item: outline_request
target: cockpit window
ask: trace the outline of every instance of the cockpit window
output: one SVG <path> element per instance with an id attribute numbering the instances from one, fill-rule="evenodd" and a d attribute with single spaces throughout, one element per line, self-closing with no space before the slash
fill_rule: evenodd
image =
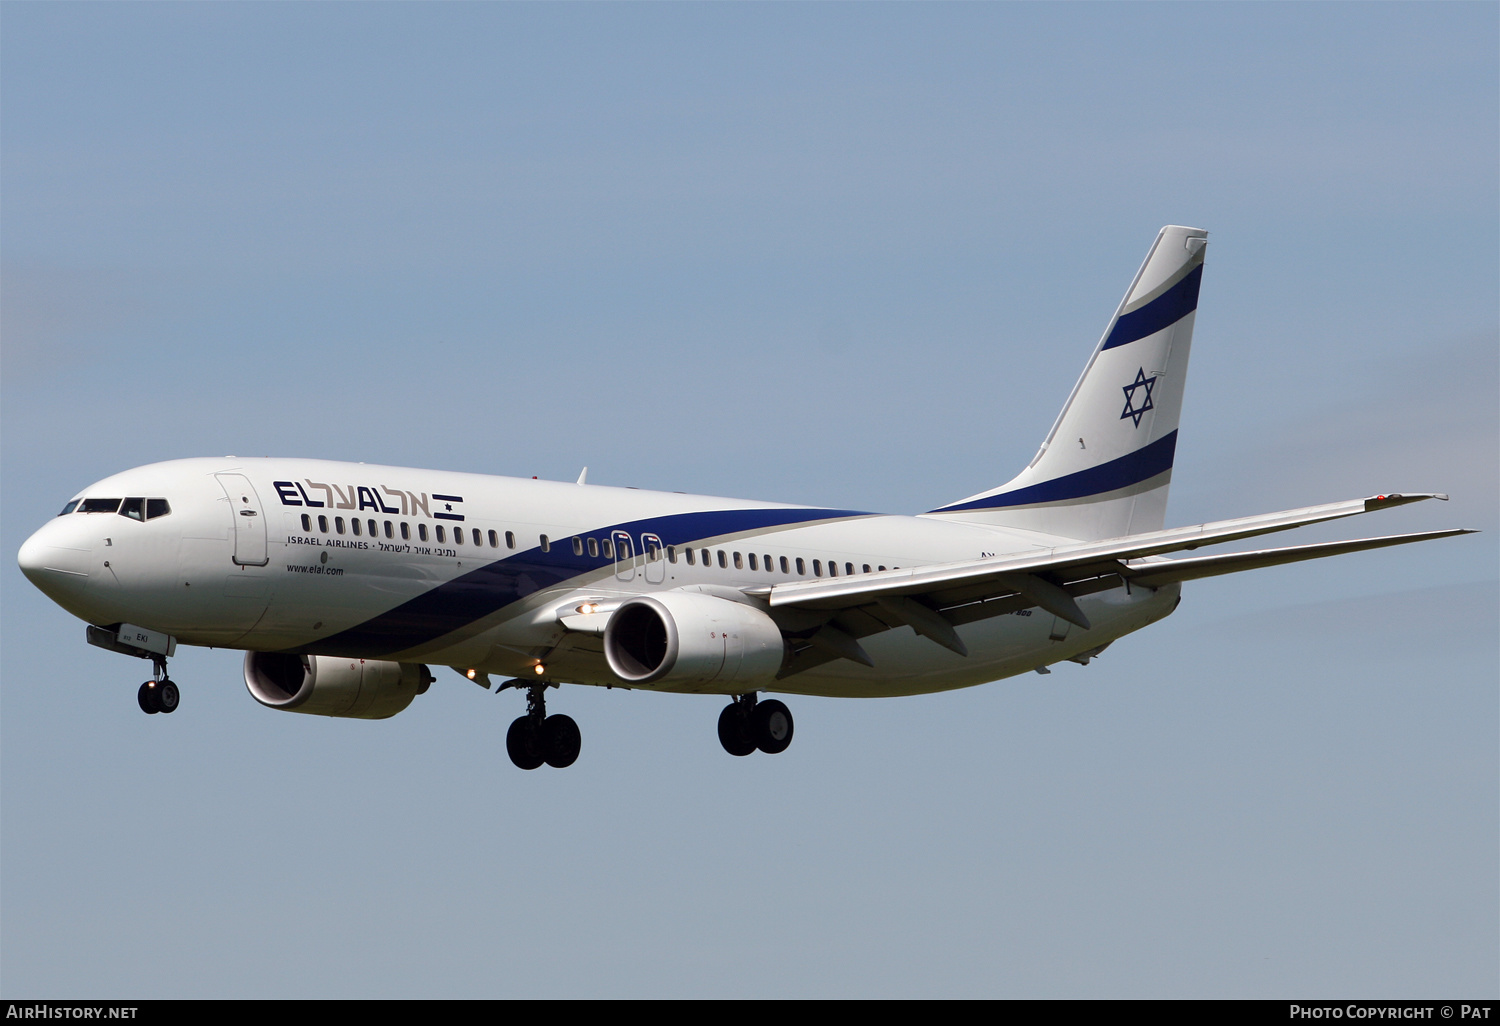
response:
<path id="1" fill-rule="evenodd" d="M 146 519 L 152 519 L 170 514 L 171 510 L 168 501 L 163 498 L 148 498 L 146 501 Z"/>
<path id="2" fill-rule="evenodd" d="M 141 497 L 127 497 L 122 502 L 119 510 L 119 514 L 138 521 L 144 521 L 144 509 L 145 499 Z"/>
<path id="3" fill-rule="evenodd" d="M 82 500 L 75 499 L 67 503 L 59 515 L 64 516 L 73 512 L 79 505 Z"/>
<path id="4" fill-rule="evenodd" d="M 77 510 L 81 513 L 116 513 L 122 501 L 120 498 L 85 498 Z"/>

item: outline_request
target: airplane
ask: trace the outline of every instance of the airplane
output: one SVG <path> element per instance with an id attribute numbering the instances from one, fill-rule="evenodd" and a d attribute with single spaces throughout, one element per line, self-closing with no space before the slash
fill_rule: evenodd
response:
<path id="1" fill-rule="evenodd" d="M 172 713 L 181 699 L 166 666 L 178 644 L 244 649 L 243 679 L 252 697 L 268 709 L 378 720 L 403 711 L 436 680 L 429 666 L 446 666 L 483 687 L 524 691 L 528 709 L 507 730 L 507 752 L 520 769 L 570 766 L 579 756 L 582 735 L 572 717 L 547 713 L 545 692 L 563 683 L 726 696 L 717 735 L 729 754 L 780 753 L 791 744 L 795 722 L 787 705 L 765 693 L 852 697 L 916 695 L 977 685 L 1071 661 L 1085 666 L 1116 640 L 1174 612 L 1184 581 L 1472 532 L 1451 529 L 1210 555 L 1167 555 L 1447 495 L 1392 493 L 1185 527 L 1163 526 L 1207 240 L 1205 230 L 1172 225 L 1161 229 L 1036 456 L 1009 482 L 912 517 L 585 484 L 522 479 L 296 458 L 192 458 L 141 466 L 89 485 L 24 543 L 17 558 L 25 575 L 52 600 L 85 622 L 88 643 L 152 662 L 153 674 L 136 692 L 142 712 Z"/>

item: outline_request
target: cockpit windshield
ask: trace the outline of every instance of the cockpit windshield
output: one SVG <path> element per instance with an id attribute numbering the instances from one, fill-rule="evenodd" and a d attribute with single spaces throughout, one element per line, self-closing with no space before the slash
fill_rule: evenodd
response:
<path id="1" fill-rule="evenodd" d="M 119 498 L 88 498 L 70 501 L 59 515 L 67 515 L 74 512 L 81 513 L 115 513 L 139 521 L 154 519 L 171 513 L 170 503 L 164 498 L 128 497 L 123 499 Z"/>

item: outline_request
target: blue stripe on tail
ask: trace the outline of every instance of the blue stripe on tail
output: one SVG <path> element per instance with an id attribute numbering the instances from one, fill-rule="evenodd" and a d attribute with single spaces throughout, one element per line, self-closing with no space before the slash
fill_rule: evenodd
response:
<path id="1" fill-rule="evenodd" d="M 1140 449 L 1106 463 L 1044 482 L 930 511 L 935 513 L 993 509 L 1086 498 L 1139 484 L 1172 468 L 1177 434 L 1175 430 L 1162 438 Z"/>
<path id="2" fill-rule="evenodd" d="M 1158 297 L 1139 309 L 1119 317 L 1101 349 L 1108 349 L 1127 344 L 1149 336 L 1173 324 L 1188 314 L 1196 310 L 1203 267 L 1200 263 L 1180 281 Z"/>

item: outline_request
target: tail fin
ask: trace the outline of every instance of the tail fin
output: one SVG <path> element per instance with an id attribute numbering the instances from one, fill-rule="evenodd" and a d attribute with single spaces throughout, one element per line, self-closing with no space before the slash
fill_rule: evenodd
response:
<path id="1" fill-rule="evenodd" d="M 1025 470 L 1002 486 L 932 511 L 929 515 L 1088 540 L 1162 529 L 1208 233 L 1200 229 L 1169 225 L 1162 229 L 1041 448 Z"/>

